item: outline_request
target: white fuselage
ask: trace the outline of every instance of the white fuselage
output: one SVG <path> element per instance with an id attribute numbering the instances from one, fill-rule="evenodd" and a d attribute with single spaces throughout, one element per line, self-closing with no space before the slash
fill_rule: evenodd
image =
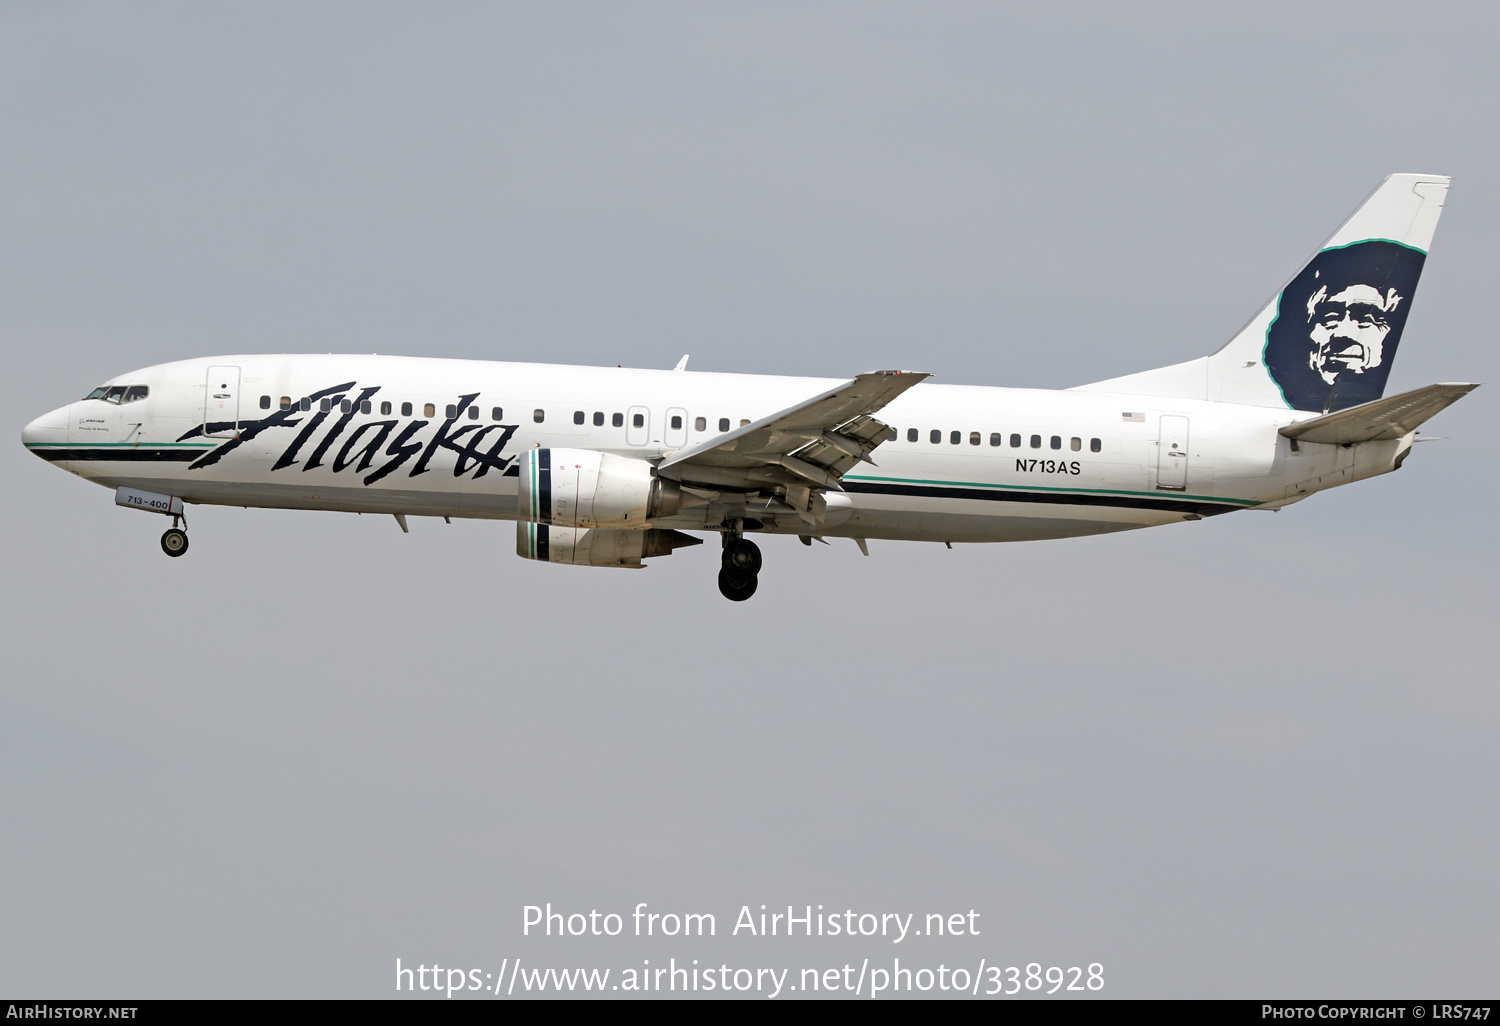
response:
<path id="1" fill-rule="evenodd" d="M 220 357 L 163 364 L 118 377 L 107 385 L 146 386 L 147 398 L 117 403 L 102 398 L 77 401 L 27 425 L 23 440 L 33 452 L 97 484 L 175 495 L 190 503 L 476 518 L 516 518 L 516 455 L 532 447 L 589 449 L 653 460 L 796 404 L 840 383 L 827 379 L 356 355 L 258 355 Z M 1246 508 L 1274 508 L 1318 490 L 1395 469 L 1412 437 L 1348 446 L 1290 443 L 1277 429 L 1313 415 L 1268 407 L 1095 392 L 920 384 L 878 413 L 898 434 L 847 475 L 823 525 L 813 532 L 794 518 L 756 517 L 757 496 L 720 497 L 652 525 L 683 530 L 718 530 L 727 515 L 759 520 L 763 531 L 952 542 L 1013 541 L 1087 535 L 1167 523 Z"/>

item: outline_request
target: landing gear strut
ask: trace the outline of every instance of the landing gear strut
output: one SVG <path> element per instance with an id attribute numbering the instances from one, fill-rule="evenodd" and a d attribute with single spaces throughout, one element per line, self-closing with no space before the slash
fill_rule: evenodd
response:
<path id="1" fill-rule="evenodd" d="M 725 532 L 722 565 L 718 578 L 719 589 L 724 596 L 732 601 L 743 601 L 751 597 L 757 589 L 759 572 L 763 563 L 761 552 L 755 543 L 735 534 Z"/>

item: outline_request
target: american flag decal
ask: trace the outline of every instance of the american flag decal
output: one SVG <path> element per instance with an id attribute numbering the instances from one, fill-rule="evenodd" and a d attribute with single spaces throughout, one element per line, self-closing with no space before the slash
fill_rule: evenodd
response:
<path id="1" fill-rule="evenodd" d="M 1145 416 L 1143 412 L 1122 412 L 1122 421 L 1132 423 L 1145 423 Z"/>

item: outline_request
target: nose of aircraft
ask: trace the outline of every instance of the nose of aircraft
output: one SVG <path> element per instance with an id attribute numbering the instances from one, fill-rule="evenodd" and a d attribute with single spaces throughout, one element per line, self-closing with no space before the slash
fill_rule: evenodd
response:
<path id="1" fill-rule="evenodd" d="M 23 428 L 22 435 L 23 445 L 30 448 L 68 442 L 68 426 L 71 406 L 65 406 L 52 411 L 30 422 Z"/>

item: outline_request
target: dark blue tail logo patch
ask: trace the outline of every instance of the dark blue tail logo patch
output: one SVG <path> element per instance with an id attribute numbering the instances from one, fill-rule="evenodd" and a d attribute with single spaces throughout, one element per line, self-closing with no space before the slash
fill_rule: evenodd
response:
<path id="1" fill-rule="evenodd" d="M 1422 251 L 1384 240 L 1370 240 L 1320 252 L 1280 294 L 1277 313 L 1267 333 L 1264 364 L 1292 409 L 1333 412 L 1382 397 L 1426 255 Z"/>

